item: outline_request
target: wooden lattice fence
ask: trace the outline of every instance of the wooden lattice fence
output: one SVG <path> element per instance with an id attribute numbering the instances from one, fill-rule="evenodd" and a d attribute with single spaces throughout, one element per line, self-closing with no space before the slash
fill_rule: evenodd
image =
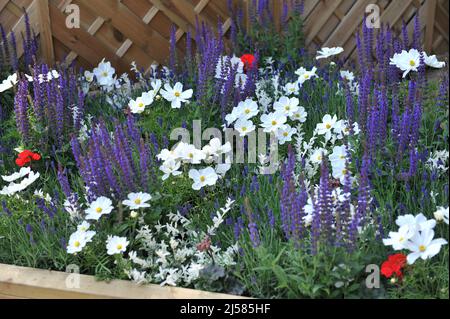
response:
<path id="1" fill-rule="evenodd" d="M 41 46 L 41 57 L 47 61 L 76 61 L 81 66 L 89 68 L 96 64 L 104 57 L 112 62 L 120 72 L 127 70 L 132 61 L 147 69 L 155 62 L 164 63 L 169 55 L 169 42 L 171 25 L 175 25 L 177 29 L 176 36 L 180 53 L 184 51 L 184 39 L 188 30 L 194 31 L 197 18 L 214 26 L 220 17 L 226 32 L 230 27 L 231 21 L 225 0 L 0 0 L 0 22 L 9 33 L 12 29 L 18 35 L 24 32 L 25 27 L 24 23 L 23 8 L 28 12 L 32 26 L 39 35 Z M 419 14 L 422 24 L 423 43 L 427 51 L 439 54 L 447 53 L 449 24 L 448 20 L 449 2 L 444 0 L 305 0 L 304 10 L 306 43 L 310 50 L 315 50 L 319 46 L 344 46 L 347 57 L 354 58 L 355 52 L 354 33 L 361 25 L 367 4 L 376 4 L 380 7 L 381 22 L 392 26 L 399 32 L 403 21 L 407 22 L 408 30 L 412 35 L 415 14 Z M 80 10 L 81 28 L 67 29 L 65 8 L 72 4 L 77 4 Z M 280 12 L 282 0 L 272 0 L 275 12 Z M 234 0 L 235 4 L 240 2 L 246 9 L 254 0 Z M 21 41 L 17 41 L 19 55 L 23 52 Z"/>

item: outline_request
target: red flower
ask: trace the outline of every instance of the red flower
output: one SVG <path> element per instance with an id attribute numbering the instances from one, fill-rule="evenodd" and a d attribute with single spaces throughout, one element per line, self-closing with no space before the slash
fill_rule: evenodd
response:
<path id="1" fill-rule="evenodd" d="M 254 55 L 250 54 L 243 54 L 240 59 L 244 64 L 244 69 L 247 70 L 254 68 L 256 65 L 255 60 L 256 60 Z"/>
<path id="2" fill-rule="evenodd" d="M 36 153 L 33 153 L 31 156 L 32 160 L 37 161 L 41 159 L 41 158 L 40 154 Z"/>
<path id="3" fill-rule="evenodd" d="M 201 252 L 209 250 L 211 245 L 211 240 L 209 236 L 206 236 L 197 246 L 197 250 Z"/>
<path id="4" fill-rule="evenodd" d="M 41 158 L 40 154 L 32 152 L 33 151 L 27 150 L 25 150 L 20 153 L 19 153 L 18 157 L 15 161 L 16 164 L 21 167 L 32 161 L 37 161 L 41 159 Z"/>
<path id="5" fill-rule="evenodd" d="M 400 253 L 399 254 L 395 254 L 388 257 L 388 260 L 384 262 L 381 266 L 381 272 L 386 278 L 390 278 L 393 276 L 400 278 L 402 278 L 403 275 L 402 270 L 406 264 L 406 256 Z"/>

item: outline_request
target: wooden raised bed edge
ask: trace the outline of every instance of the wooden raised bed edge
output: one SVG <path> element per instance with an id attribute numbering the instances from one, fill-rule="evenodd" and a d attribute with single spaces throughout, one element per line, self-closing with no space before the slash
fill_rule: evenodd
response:
<path id="1" fill-rule="evenodd" d="M 67 288 L 66 281 L 70 273 L 16 266 L 12 265 L 0 264 L 0 299 L 5 298 L 60 299 L 107 299 L 111 298 L 126 299 L 238 299 L 245 298 L 239 296 L 209 292 L 191 289 L 174 287 L 163 287 L 154 284 L 138 285 L 130 281 L 120 280 L 113 280 L 109 282 L 97 281 L 93 276 L 85 275 L 80 275 L 79 283 L 79 288 Z"/>

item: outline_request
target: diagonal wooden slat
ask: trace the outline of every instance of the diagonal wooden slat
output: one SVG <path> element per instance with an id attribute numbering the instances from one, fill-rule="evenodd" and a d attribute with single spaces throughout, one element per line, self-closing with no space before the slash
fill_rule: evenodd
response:
<path id="1" fill-rule="evenodd" d="M 219 17 L 223 22 L 224 33 L 229 30 L 232 20 L 227 11 L 226 0 L 43 0 L 49 2 L 52 9 L 59 11 L 60 15 L 54 20 L 50 11 L 52 37 L 55 39 L 54 52 L 60 57 L 62 53 L 67 64 L 78 58 L 93 65 L 104 57 L 113 61 L 118 70 L 135 60 L 147 68 L 151 62 L 165 63 L 169 54 L 168 26 L 172 23 L 177 26 L 176 40 L 180 41 L 188 30 L 195 36 L 196 21 L 205 22 L 216 28 Z M 382 23 L 392 25 L 396 31 L 400 32 L 402 19 L 406 22 L 408 33 L 412 34 L 414 27 L 414 16 L 418 11 L 422 24 L 421 34 L 424 38 L 424 47 L 431 53 L 442 53 L 448 43 L 448 2 L 441 0 L 401 0 L 394 1 L 378 0 L 305 0 L 304 11 L 306 38 L 310 48 L 316 45 L 325 46 L 334 46 L 339 45 L 345 47 L 345 54 L 353 59 L 355 52 L 354 32 L 361 27 L 362 18 L 367 4 L 373 3 L 380 6 Z M 0 15 L 3 25 L 7 25 L 8 31 L 15 30 L 19 56 L 23 53 L 21 37 L 25 30 L 23 12 L 20 6 L 25 3 L 31 3 L 27 8 L 35 33 L 40 34 L 43 26 L 39 22 L 38 0 L 0 0 Z M 82 30 L 69 30 L 65 27 L 63 11 L 65 7 L 72 3 L 79 5 L 81 10 Z M 240 4 L 245 8 L 244 15 L 248 25 L 247 12 L 254 0 L 233 0 L 234 4 Z M 274 12 L 281 12 L 282 0 L 270 0 L 274 6 Z M 50 45 L 50 36 L 40 37 Z M 44 47 L 43 52 L 52 52 Z"/>
<path id="2" fill-rule="evenodd" d="M 309 45 L 319 32 L 326 21 L 330 18 L 333 13 L 339 6 L 342 2 L 342 0 L 335 0 L 333 1 L 321 1 L 316 12 L 310 15 L 306 21 L 307 25 L 305 31 L 306 35 L 306 45 Z M 314 23 L 311 22 L 314 21 Z"/>

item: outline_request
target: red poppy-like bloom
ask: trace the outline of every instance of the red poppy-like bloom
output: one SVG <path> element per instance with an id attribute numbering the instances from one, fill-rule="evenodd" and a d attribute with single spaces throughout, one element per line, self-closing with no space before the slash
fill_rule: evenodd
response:
<path id="1" fill-rule="evenodd" d="M 41 159 L 41 158 L 40 154 L 32 152 L 33 151 L 27 150 L 25 150 L 20 153 L 15 161 L 17 165 L 21 167 L 32 161 L 37 161 Z"/>
<path id="2" fill-rule="evenodd" d="M 388 260 L 384 262 L 381 266 L 381 272 L 386 278 L 390 278 L 394 276 L 401 279 L 403 275 L 402 270 L 406 264 L 406 256 L 400 253 L 399 254 L 395 254 L 388 257 Z"/>
<path id="3" fill-rule="evenodd" d="M 247 70 L 251 69 L 256 66 L 255 64 L 255 60 L 256 60 L 254 55 L 250 54 L 243 54 L 240 59 L 244 64 L 244 69 Z"/>

